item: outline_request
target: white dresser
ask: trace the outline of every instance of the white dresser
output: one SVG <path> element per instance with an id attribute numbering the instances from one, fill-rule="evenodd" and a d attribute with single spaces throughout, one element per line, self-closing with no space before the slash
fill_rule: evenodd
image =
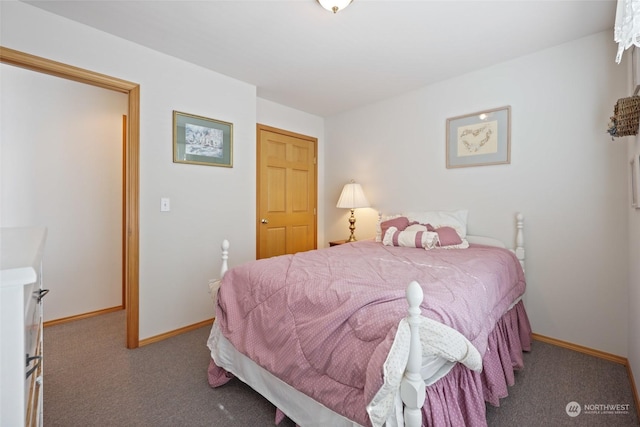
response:
<path id="1" fill-rule="evenodd" d="M 42 289 L 42 256 L 47 232 L 45 227 L 21 227 L 17 228 L 0 228 L 0 426 L 42 426 L 42 298 L 49 291 Z"/>

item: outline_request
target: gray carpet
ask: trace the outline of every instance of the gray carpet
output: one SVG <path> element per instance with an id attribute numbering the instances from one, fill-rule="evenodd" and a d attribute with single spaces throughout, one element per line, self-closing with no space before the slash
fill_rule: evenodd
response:
<path id="1" fill-rule="evenodd" d="M 209 328 L 205 327 L 159 342 L 131 350 L 125 349 L 125 324 L 124 311 L 44 328 L 44 423 L 46 427 L 141 426 L 266 426 L 274 424 L 275 407 L 237 379 L 218 389 L 212 389 L 206 380 L 209 354 L 206 344 Z"/>
<path id="2" fill-rule="evenodd" d="M 626 369 L 623 365 L 537 341 L 533 341 L 531 352 L 524 353 L 524 369 L 515 373 L 516 381 L 515 385 L 509 388 L 509 396 L 500 401 L 500 407 L 487 406 L 487 419 L 489 426 L 599 426 L 618 427 L 639 425 L 630 382 Z M 580 413 L 574 417 L 568 416 L 566 408 L 572 401 L 580 405 Z M 619 407 L 621 414 L 609 414 L 604 412 L 611 412 L 599 407 L 606 405 L 629 405 Z"/>
<path id="3" fill-rule="evenodd" d="M 209 328 L 205 327 L 156 343 L 133 350 L 125 349 L 125 312 L 119 312 L 44 328 L 44 426 L 74 427 L 79 426 L 274 426 L 275 407 L 237 379 L 215 390 L 208 386 L 206 372 L 209 356 L 206 344 Z M 499 408 L 488 407 L 487 419 L 490 426 L 639 426 L 627 372 L 623 366 L 536 341 L 532 352 L 525 355 L 525 369 L 517 373 L 516 385 L 510 388 L 510 396 L 502 400 Z M 629 410 L 622 414 L 587 413 L 588 405 L 629 404 Z M 576 417 L 569 417 L 564 408 L 571 401 L 579 402 L 582 412 Z M 295 424 L 286 419 L 280 426 L 290 427 Z"/>

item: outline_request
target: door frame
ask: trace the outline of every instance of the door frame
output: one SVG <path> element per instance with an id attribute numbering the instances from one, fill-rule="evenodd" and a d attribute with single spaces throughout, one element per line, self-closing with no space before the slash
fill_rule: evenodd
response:
<path id="1" fill-rule="evenodd" d="M 124 288 L 123 292 L 126 297 L 124 303 L 126 314 L 126 347 L 130 349 L 139 347 L 139 145 L 140 123 L 140 88 L 139 84 L 98 73 L 0 46 L 0 63 L 6 64 L 123 93 L 128 96 L 128 137 L 125 141 L 123 174 L 124 178 L 123 188 L 124 212 L 123 233 L 125 237 L 123 243 Z"/>

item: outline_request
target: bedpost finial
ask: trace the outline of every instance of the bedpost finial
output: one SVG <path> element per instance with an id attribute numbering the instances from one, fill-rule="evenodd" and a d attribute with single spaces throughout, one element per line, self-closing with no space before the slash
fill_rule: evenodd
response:
<path id="1" fill-rule="evenodd" d="M 224 251 L 228 251 L 230 245 L 228 240 L 226 239 L 224 239 L 222 243 L 221 248 Z"/>
<path id="2" fill-rule="evenodd" d="M 423 300 L 423 291 L 420 285 L 416 281 L 412 281 L 408 286 L 406 292 L 406 297 L 410 306 L 410 310 L 415 309 L 419 310 L 419 307 Z"/>

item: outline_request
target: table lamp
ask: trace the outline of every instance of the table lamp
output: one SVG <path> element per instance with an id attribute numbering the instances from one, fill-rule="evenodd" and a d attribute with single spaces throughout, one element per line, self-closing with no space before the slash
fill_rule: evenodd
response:
<path id="1" fill-rule="evenodd" d="M 369 207 L 369 203 L 362 189 L 361 185 L 352 180 L 344 186 L 338 201 L 336 207 L 350 209 L 351 211 L 351 215 L 349 219 L 349 223 L 350 237 L 346 240 L 350 242 L 356 241 L 355 234 L 355 224 L 356 220 L 354 214 L 354 209 L 357 208 Z"/>

